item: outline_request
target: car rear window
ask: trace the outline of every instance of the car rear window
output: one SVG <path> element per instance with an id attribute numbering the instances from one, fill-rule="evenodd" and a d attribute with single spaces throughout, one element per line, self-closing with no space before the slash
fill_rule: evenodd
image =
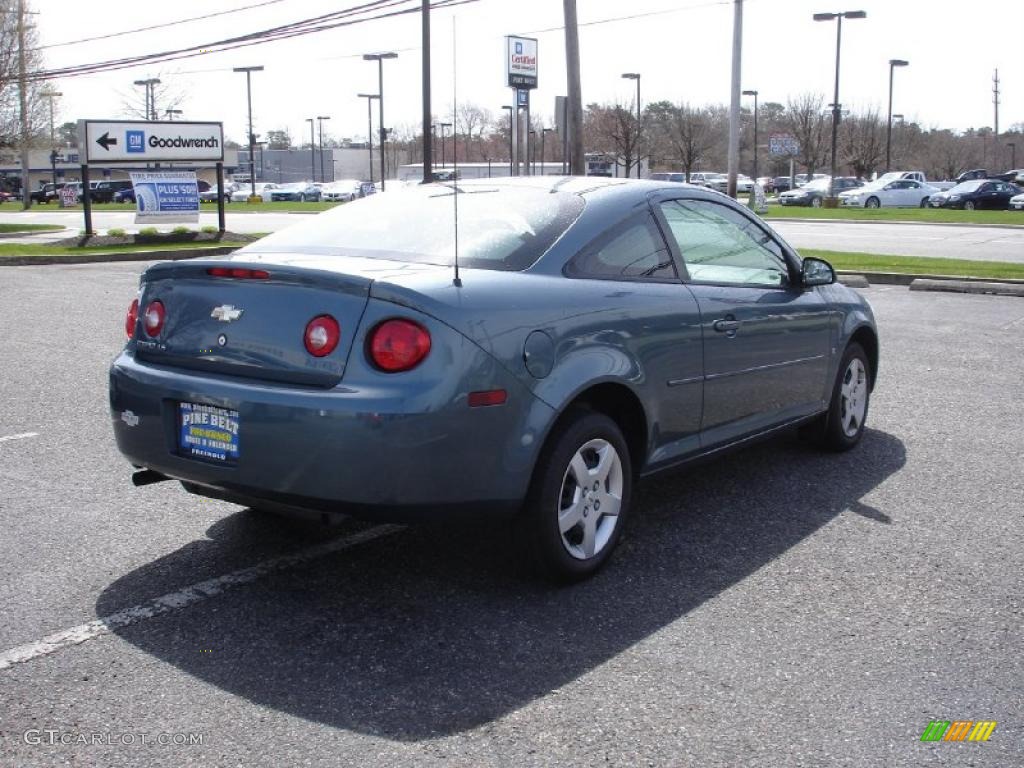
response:
<path id="1" fill-rule="evenodd" d="M 272 234 L 241 250 L 247 253 L 306 253 L 318 255 L 360 256 L 410 262 L 450 265 L 454 260 L 455 228 L 455 188 L 449 184 L 433 184 L 392 190 L 349 203 L 316 216 L 313 220 Z M 547 188 L 489 185 L 462 185 L 458 193 L 458 238 L 460 266 L 499 270 L 522 270 L 534 263 L 576 219 L 585 205 L 580 196 Z"/>

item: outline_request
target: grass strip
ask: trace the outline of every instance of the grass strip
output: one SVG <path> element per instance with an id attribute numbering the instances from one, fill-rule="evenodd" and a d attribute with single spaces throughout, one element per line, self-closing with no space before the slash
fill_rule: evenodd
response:
<path id="1" fill-rule="evenodd" d="M 974 261 L 957 259 L 874 254 L 857 252 L 846 252 L 812 249 L 800 249 L 801 255 L 825 259 L 839 271 L 888 272 L 923 274 L 956 277 L 971 277 L 993 279 L 1024 279 L 1024 264 L 993 261 Z"/>

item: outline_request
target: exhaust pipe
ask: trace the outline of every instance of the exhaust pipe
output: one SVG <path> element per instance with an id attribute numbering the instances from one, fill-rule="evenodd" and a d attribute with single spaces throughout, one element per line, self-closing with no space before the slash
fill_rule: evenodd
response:
<path id="1" fill-rule="evenodd" d="M 167 476 L 150 469 L 143 469 L 132 473 L 132 482 L 137 487 L 145 486 L 151 484 L 171 480 L 171 478 Z"/>

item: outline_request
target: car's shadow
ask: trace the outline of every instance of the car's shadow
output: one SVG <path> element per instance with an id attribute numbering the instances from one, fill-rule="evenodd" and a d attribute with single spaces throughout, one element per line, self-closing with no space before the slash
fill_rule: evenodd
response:
<path id="1" fill-rule="evenodd" d="M 569 683 L 736 584 L 844 512 L 884 526 L 899 510 L 877 510 L 860 500 L 906 463 L 903 442 L 884 432 L 869 430 L 857 450 L 841 455 L 821 454 L 792 438 L 782 438 L 713 463 L 652 478 L 639 487 L 632 527 L 612 563 L 594 579 L 572 587 L 553 588 L 520 575 L 504 525 L 415 526 L 266 578 L 181 611 L 115 630 L 124 640 L 202 680 L 255 703 L 324 724 L 401 740 L 429 738 L 481 726 Z M 255 540 L 283 535 L 279 523 L 241 512 L 211 527 L 210 540 L 194 543 L 120 578 L 104 591 L 95 606 L 100 617 L 190 583 L 198 561 L 206 572 L 237 568 L 239 548 L 252 548 Z"/>

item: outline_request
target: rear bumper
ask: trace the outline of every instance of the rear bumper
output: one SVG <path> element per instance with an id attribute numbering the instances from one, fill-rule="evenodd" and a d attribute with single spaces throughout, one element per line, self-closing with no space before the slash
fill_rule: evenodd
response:
<path id="1" fill-rule="evenodd" d="M 492 387 L 504 387 L 510 395 L 503 406 L 468 408 L 465 393 L 481 387 L 466 379 L 418 391 L 392 385 L 340 386 L 326 390 L 260 383 L 233 377 L 208 375 L 140 362 L 126 350 L 113 362 L 109 374 L 111 419 L 118 448 L 130 462 L 182 481 L 193 492 L 250 505 L 283 506 L 397 520 L 443 514 L 504 512 L 517 507 L 527 492 L 537 451 L 554 413 L 501 367 L 485 364 L 485 374 Z M 239 411 L 239 458 L 233 466 L 188 458 L 178 452 L 178 402 L 201 402 Z M 464 353 L 475 362 L 483 352 L 469 343 Z"/>

